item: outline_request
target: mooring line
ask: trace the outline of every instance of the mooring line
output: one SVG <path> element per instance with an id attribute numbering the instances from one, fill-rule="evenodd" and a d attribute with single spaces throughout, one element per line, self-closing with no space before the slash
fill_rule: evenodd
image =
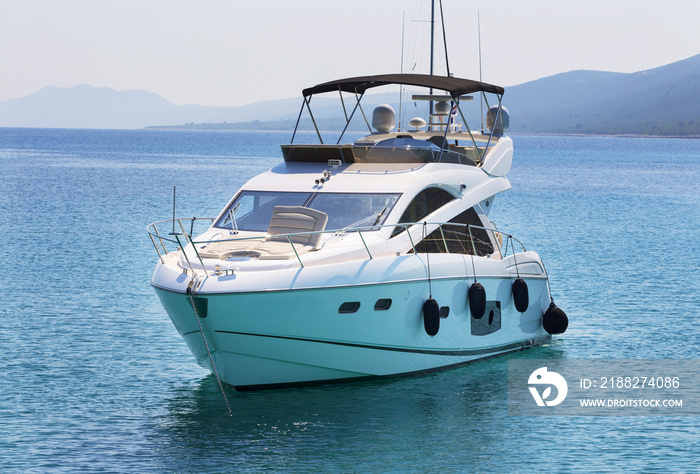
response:
<path id="1" fill-rule="evenodd" d="M 187 292 L 190 298 L 191 302 L 200 331 L 202 335 L 203 339 L 209 358 L 213 371 L 226 405 L 228 410 L 228 414 L 232 416 L 232 412 L 221 381 L 214 363 L 212 355 L 207 342 L 194 300 L 192 292 L 191 287 L 188 287 Z"/>

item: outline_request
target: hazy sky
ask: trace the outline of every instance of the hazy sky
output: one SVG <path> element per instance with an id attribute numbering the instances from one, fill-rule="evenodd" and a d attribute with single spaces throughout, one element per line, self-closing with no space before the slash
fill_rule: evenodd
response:
<path id="1" fill-rule="evenodd" d="M 141 89 L 156 93 L 177 104 L 240 105 L 263 100 L 297 97 L 303 88 L 329 80 L 358 75 L 400 72 L 402 22 L 405 26 L 404 72 L 428 73 L 430 0 L 255 0 L 0 0 L 0 100 L 22 97 L 49 85 L 66 87 L 81 84 L 111 87 L 118 90 Z M 484 81 L 508 86 L 575 69 L 634 72 L 664 65 L 700 53 L 700 3 L 696 0 L 473 0 L 443 0 L 451 70 L 456 76 L 479 79 L 477 10 L 480 14 Z M 435 73 L 444 73 L 444 53 L 440 49 Z"/>

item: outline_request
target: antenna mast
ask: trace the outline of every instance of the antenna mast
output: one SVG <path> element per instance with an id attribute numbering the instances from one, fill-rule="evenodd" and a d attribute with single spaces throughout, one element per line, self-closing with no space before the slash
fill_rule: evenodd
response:
<path id="1" fill-rule="evenodd" d="M 434 30 L 435 4 L 434 6 L 435 1 L 431 0 L 431 20 L 430 43 L 430 75 L 433 76 L 434 42 Z M 434 106 L 433 101 L 430 101 L 430 107 L 429 105 L 430 114 L 433 115 L 434 113 Z M 430 94 L 431 96 L 434 90 L 430 87 Z"/>
<path id="2" fill-rule="evenodd" d="M 482 74 L 482 66 L 481 45 L 480 22 L 480 13 L 481 12 L 477 11 L 478 25 L 478 36 L 479 58 L 479 81 L 483 83 Z M 481 132 L 483 133 L 484 129 L 483 122 L 484 117 L 483 110 L 483 91 L 480 95 L 480 104 Z"/>
<path id="3" fill-rule="evenodd" d="M 442 0 L 440 0 L 440 10 L 441 20 L 442 26 L 443 40 L 445 55 L 446 66 L 447 76 L 450 77 L 451 75 L 450 71 L 448 55 L 446 37 L 446 31 L 444 17 L 442 4 Z"/>
<path id="4" fill-rule="evenodd" d="M 402 30 L 401 53 L 401 62 L 400 60 L 401 68 L 401 75 L 404 71 L 404 65 L 403 67 L 404 59 L 404 40 L 405 18 L 405 9 L 402 14 Z M 399 118 L 398 131 L 401 131 L 402 113 L 402 99 L 403 85 L 400 85 L 399 110 Z"/>
<path id="5" fill-rule="evenodd" d="M 172 226 L 173 226 L 171 235 L 177 235 L 179 234 L 175 232 L 176 210 L 176 186 L 173 186 L 173 213 Z"/>

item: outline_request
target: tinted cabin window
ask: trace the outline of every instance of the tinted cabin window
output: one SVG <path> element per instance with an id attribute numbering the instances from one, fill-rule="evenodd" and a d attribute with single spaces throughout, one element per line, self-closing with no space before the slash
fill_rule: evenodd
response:
<path id="1" fill-rule="evenodd" d="M 391 307 L 392 301 L 391 299 L 378 299 L 374 306 L 374 310 L 377 311 L 385 311 L 389 309 Z"/>
<path id="2" fill-rule="evenodd" d="M 491 255 L 495 251 L 486 230 L 472 227 L 470 230 L 464 225 L 453 225 L 447 224 L 442 226 L 442 234 L 439 228 L 434 231 L 419 243 L 416 246 L 417 253 L 446 253 L 475 254 L 479 256 Z M 475 210 L 470 208 L 449 221 L 450 223 L 477 226 L 484 226 Z"/>
<path id="3" fill-rule="evenodd" d="M 450 193 L 440 188 L 427 188 L 420 192 L 407 207 L 398 223 L 408 223 L 417 222 L 454 199 Z M 399 234 L 406 229 L 403 227 L 397 227 L 393 232 L 392 237 Z"/>
<path id="4" fill-rule="evenodd" d="M 360 306 L 360 302 L 346 302 L 340 305 L 338 312 L 342 314 L 356 313 Z"/>

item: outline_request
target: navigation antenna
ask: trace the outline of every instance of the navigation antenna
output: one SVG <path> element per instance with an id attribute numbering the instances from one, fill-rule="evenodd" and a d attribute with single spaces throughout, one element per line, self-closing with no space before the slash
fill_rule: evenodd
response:
<path id="1" fill-rule="evenodd" d="M 173 186 L 173 210 L 172 229 L 172 233 L 169 235 L 180 235 L 178 232 L 177 234 L 175 230 L 176 216 L 176 186 Z"/>
<path id="2" fill-rule="evenodd" d="M 430 48 L 430 75 L 433 76 L 434 56 L 434 33 L 435 11 L 435 0 L 431 0 L 431 19 Z M 443 41 L 445 54 L 447 77 L 451 77 L 448 55 L 446 37 L 446 32 L 443 9 L 442 0 L 439 0 L 440 12 L 443 37 Z M 434 102 L 430 100 L 430 114 L 434 115 Z M 433 91 L 430 87 L 430 94 L 431 96 Z"/>
<path id="3" fill-rule="evenodd" d="M 483 82 L 482 75 L 482 66 L 481 45 L 480 22 L 480 13 L 478 9 L 477 13 L 478 25 L 478 37 L 479 59 L 479 82 Z M 480 111 L 481 125 L 481 133 L 483 134 L 484 130 L 484 126 L 483 122 L 484 118 L 483 107 L 483 91 L 480 95 L 480 107 L 481 107 Z"/>
<path id="4" fill-rule="evenodd" d="M 404 57 L 404 40 L 405 18 L 405 9 L 402 13 L 402 33 L 401 48 L 401 52 L 400 69 L 402 75 L 404 71 L 403 69 Z M 400 85 L 399 110 L 399 116 L 398 131 L 401 132 L 402 112 L 402 99 L 403 85 Z"/>
<path id="5" fill-rule="evenodd" d="M 430 75 L 433 76 L 434 50 L 434 19 L 435 13 L 434 4 L 434 0 L 431 0 L 431 18 L 430 25 L 431 23 L 430 38 Z M 434 113 L 434 105 L 433 101 L 429 101 L 429 110 L 431 115 L 435 114 Z M 428 89 L 431 96 L 433 93 L 433 89 L 432 88 Z"/>
<path id="6" fill-rule="evenodd" d="M 448 77 L 451 77 L 448 55 L 446 37 L 446 31 L 444 18 L 443 11 L 442 0 L 440 0 L 440 11 L 442 27 L 443 39 L 445 55 L 446 67 Z"/>

